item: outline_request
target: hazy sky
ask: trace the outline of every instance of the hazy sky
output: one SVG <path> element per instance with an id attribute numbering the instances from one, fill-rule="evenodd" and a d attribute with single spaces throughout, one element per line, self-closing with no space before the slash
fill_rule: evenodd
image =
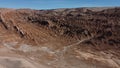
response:
<path id="1" fill-rule="evenodd" d="M 107 7 L 111 6 L 109 7 L 114 6 L 120 6 L 120 0 L 0 0 L 0 8 L 25 8 L 40 9 L 47 9 L 62 8 L 68 8 L 83 7 Z"/>

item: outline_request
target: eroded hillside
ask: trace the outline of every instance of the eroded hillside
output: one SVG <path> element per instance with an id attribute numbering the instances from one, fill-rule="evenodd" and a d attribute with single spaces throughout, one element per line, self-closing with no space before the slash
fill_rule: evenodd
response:
<path id="1" fill-rule="evenodd" d="M 42 10 L 22 9 L 7 9 L 1 8 L 0 11 L 0 41 L 1 49 L 5 48 L 9 49 L 6 51 L 11 51 L 14 53 L 25 57 L 34 63 L 34 62 L 40 64 L 45 65 L 45 68 L 50 68 L 48 67 L 57 68 L 119 68 L 120 66 L 120 37 L 120 8 L 83 8 L 63 9 Z M 6 55 L 8 52 L 5 51 Z M 37 67 L 39 68 L 39 66 L 35 66 Z"/>

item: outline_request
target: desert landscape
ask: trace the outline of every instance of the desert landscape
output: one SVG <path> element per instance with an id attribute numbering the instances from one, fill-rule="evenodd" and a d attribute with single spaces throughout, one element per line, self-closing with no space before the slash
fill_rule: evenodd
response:
<path id="1" fill-rule="evenodd" d="M 23 9 L 18 9 L 0 8 L 0 60 L 0 68 L 120 68 L 120 8 L 118 7 L 96 7 L 92 8 L 73 8 L 55 9 L 43 10 Z"/>

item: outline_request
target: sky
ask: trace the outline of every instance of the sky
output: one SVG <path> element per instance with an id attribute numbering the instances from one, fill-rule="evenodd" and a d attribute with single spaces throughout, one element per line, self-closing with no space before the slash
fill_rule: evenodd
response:
<path id="1" fill-rule="evenodd" d="M 0 0 L 0 8 L 24 8 L 39 9 L 49 9 L 64 8 L 71 8 L 86 7 L 119 7 L 120 5 L 120 0 Z"/>

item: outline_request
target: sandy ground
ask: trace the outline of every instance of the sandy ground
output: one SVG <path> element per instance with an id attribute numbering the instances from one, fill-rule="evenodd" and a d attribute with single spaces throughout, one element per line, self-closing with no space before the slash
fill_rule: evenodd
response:
<path id="1" fill-rule="evenodd" d="M 33 64 L 26 60 L 22 58 L 12 57 L 1 57 L 0 55 L 0 68 L 37 68 L 37 67 L 33 65 Z"/>
<path id="2" fill-rule="evenodd" d="M 33 61 L 30 59 L 23 56 L 18 55 L 14 53 L 8 49 L 4 47 L 2 48 L 0 48 L 0 68 L 50 68 L 43 65 L 39 64 L 34 61 Z"/>

